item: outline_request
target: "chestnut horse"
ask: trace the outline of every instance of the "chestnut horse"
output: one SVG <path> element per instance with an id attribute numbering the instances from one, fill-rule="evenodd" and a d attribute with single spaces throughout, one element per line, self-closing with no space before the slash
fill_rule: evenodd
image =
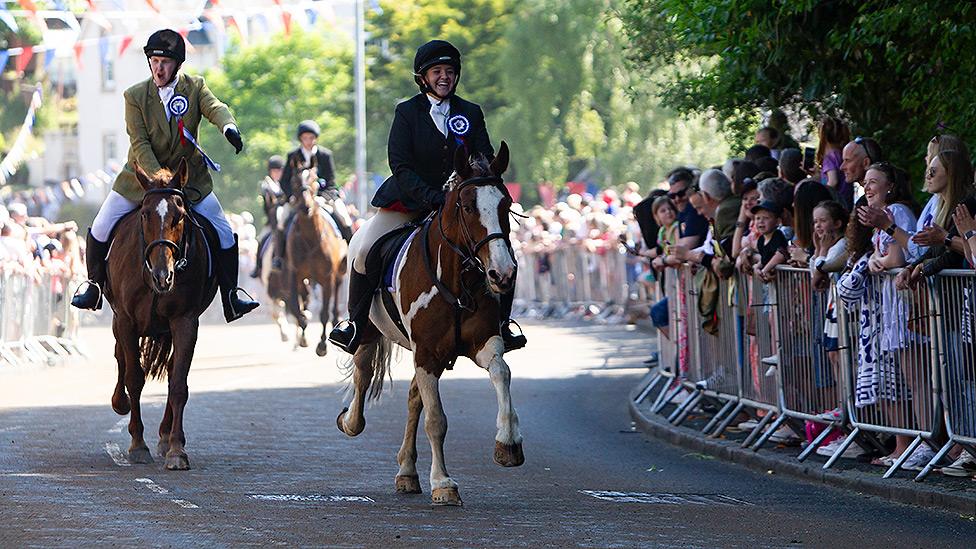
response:
<path id="1" fill-rule="evenodd" d="M 484 157 L 468 159 L 460 147 L 444 205 L 424 223 L 408 244 L 395 276 L 396 284 L 393 299 L 405 330 L 401 331 L 386 310 L 380 294 L 374 296 L 360 347 L 353 356 L 353 402 L 336 419 L 340 431 L 355 437 L 365 429 L 364 400 L 378 398 L 390 364 L 391 342 L 413 351 L 415 372 L 409 389 L 407 424 L 398 457 L 399 469 L 395 482 L 397 493 L 421 493 L 417 467 L 416 435 L 421 411 L 426 407 L 425 430 L 432 449 L 430 480 L 434 505 L 462 505 L 457 483 L 448 475 L 443 455 L 447 424 L 439 393 L 439 377 L 462 355 L 488 371 L 496 392 L 498 407 L 494 459 L 500 466 L 520 466 L 524 461 L 519 421 L 510 396 L 510 370 L 503 356 L 505 346 L 499 331 L 499 295 L 514 289 L 516 264 L 509 239 L 511 198 L 501 178 L 508 165 L 509 150 L 503 141 L 497 157 L 489 164 Z"/>
<path id="2" fill-rule="evenodd" d="M 199 318 L 216 296 L 217 282 L 208 261 L 208 245 L 202 228 L 191 215 L 189 203 L 183 191 L 187 178 L 187 165 L 184 158 L 174 174 L 164 169 L 150 178 L 138 166 L 134 166 L 136 175 L 145 192 L 137 215 L 128 215 L 118 223 L 108 259 L 106 297 L 113 309 L 113 331 L 116 341 L 115 353 L 118 364 L 118 380 L 112 399 L 112 407 L 120 416 L 131 412 L 128 428 L 131 438 L 128 459 L 136 463 L 149 463 L 153 461 L 143 437 L 140 397 L 147 376 L 161 378 L 168 375 L 168 398 L 159 430 L 158 455 L 165 458 L 165 469 L 185 470 L 190 468 L 185 446 L 183 415 L 188 396 L 187 379 L 198 335 Z"/>
<path id="3" fill-rule="evenodd" d="M 298 325 L 298 346 L 307 347 L 305 333 L 310 315 L 307 311 L 313 284 L 318 284 L 321 289 L 320 321 L 322 325 L 322 334 L 316 349 L 317 356 L 326 356 L 330 306 L 333 325 L 339 318 L 339 289 L 346 271 L 347 244 L 331 221 L 315 193 L 317 185 L 314 155 L 312 166 L 305 170 L 294 164 L 292 205 L 295 215 L 286 239 L 288 267 L 292 274 L 291 290 L 288 308 L 295 318 Z"/>

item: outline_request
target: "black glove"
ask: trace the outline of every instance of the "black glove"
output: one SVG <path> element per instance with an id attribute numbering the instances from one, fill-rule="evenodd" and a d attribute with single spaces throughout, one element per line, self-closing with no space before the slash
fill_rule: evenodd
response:
<path id="1" fill-rule="evenodd" d="M 224 135 L 227 140 L 235 149 L 235 154 L 239 154 L 243 148 L 243 144 L 241 136 L 238 130 L 233 127 L 228 127 L 224 133 Z"/>

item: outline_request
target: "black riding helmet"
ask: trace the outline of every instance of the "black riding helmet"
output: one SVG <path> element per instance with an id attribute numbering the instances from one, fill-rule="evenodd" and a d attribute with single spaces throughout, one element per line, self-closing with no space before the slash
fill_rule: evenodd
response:
<path id="1" fill-rule="evenodd" d="M 441 40 L 431 40 L 417 49 L 414 61 L 414 73 L 415 81 L 423 94 L 429 93 L 436 95 L 429 87 L 423 77 L 426 70 L 435 65 L 442 64 L 448 64 L 455 68 L 457 75 L 455 83 L 448 96 L 440 99 L 446 99 L 454 94 L 461 77 L 461 55 L 458 49 L 448 42 Z"/>
<path id="2" fill-rule="evenodd" d="M 304 120 L 299 123 L 296 134 L 296 137 L 300 137 L 303 133 L 311 133 L 318 137 L 321 131 L 319 125 L 313 120 Z"/>
<path id="3" fill-rule="evenodd" d="M 151 34 L 144 49 L 144 52 L 147 58 L 155 56 L 172 58 L 181 64 L 185 61 L 185 53 L 186 47 L 183 37 L 178 33 L 170 29 L 163 29 Z"/>
<path id="4" fill-rule="evenodd" d="M 268 159 L 267 168 L 268 170 L 275 169 L 283 169 L 284 165 L 284 160 L 282 156 L 278 155 L 273 155 Z"/>

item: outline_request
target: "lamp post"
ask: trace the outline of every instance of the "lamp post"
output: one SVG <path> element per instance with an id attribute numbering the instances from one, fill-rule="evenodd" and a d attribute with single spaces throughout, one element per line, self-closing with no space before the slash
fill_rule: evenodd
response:
<path id="1" fill-rule="evenodd" d="M 355 32 L 356 46 L 354 76 L 355 80 L 355 119 L 356 131 L 355 146 L 356 178 L 358 194 L 358 207 L 360 217 L 365 216 L 368 207 L 369 193 L 368 183 L 366 179 L 366 129 L 365 116 L 366 112 L 365 103 L 365 45 L 364 16 L 364 0 L 356 0 L 356 9 Z"/>

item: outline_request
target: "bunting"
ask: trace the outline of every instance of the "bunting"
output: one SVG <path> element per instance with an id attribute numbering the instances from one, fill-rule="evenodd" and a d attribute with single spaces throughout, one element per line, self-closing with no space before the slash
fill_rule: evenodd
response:
<path id="1" fill-rule="evenodd" d="M 7 154 L 0 164 L 0 186 L 5 185 L 10 176 L 15 173 L 22 163 L 28 139 L 31 135 L 34 122 L 36 109 L 42 104 L 42 98 L 41 87 L 39 84 L 35 89 L 23 124 Z"/>

